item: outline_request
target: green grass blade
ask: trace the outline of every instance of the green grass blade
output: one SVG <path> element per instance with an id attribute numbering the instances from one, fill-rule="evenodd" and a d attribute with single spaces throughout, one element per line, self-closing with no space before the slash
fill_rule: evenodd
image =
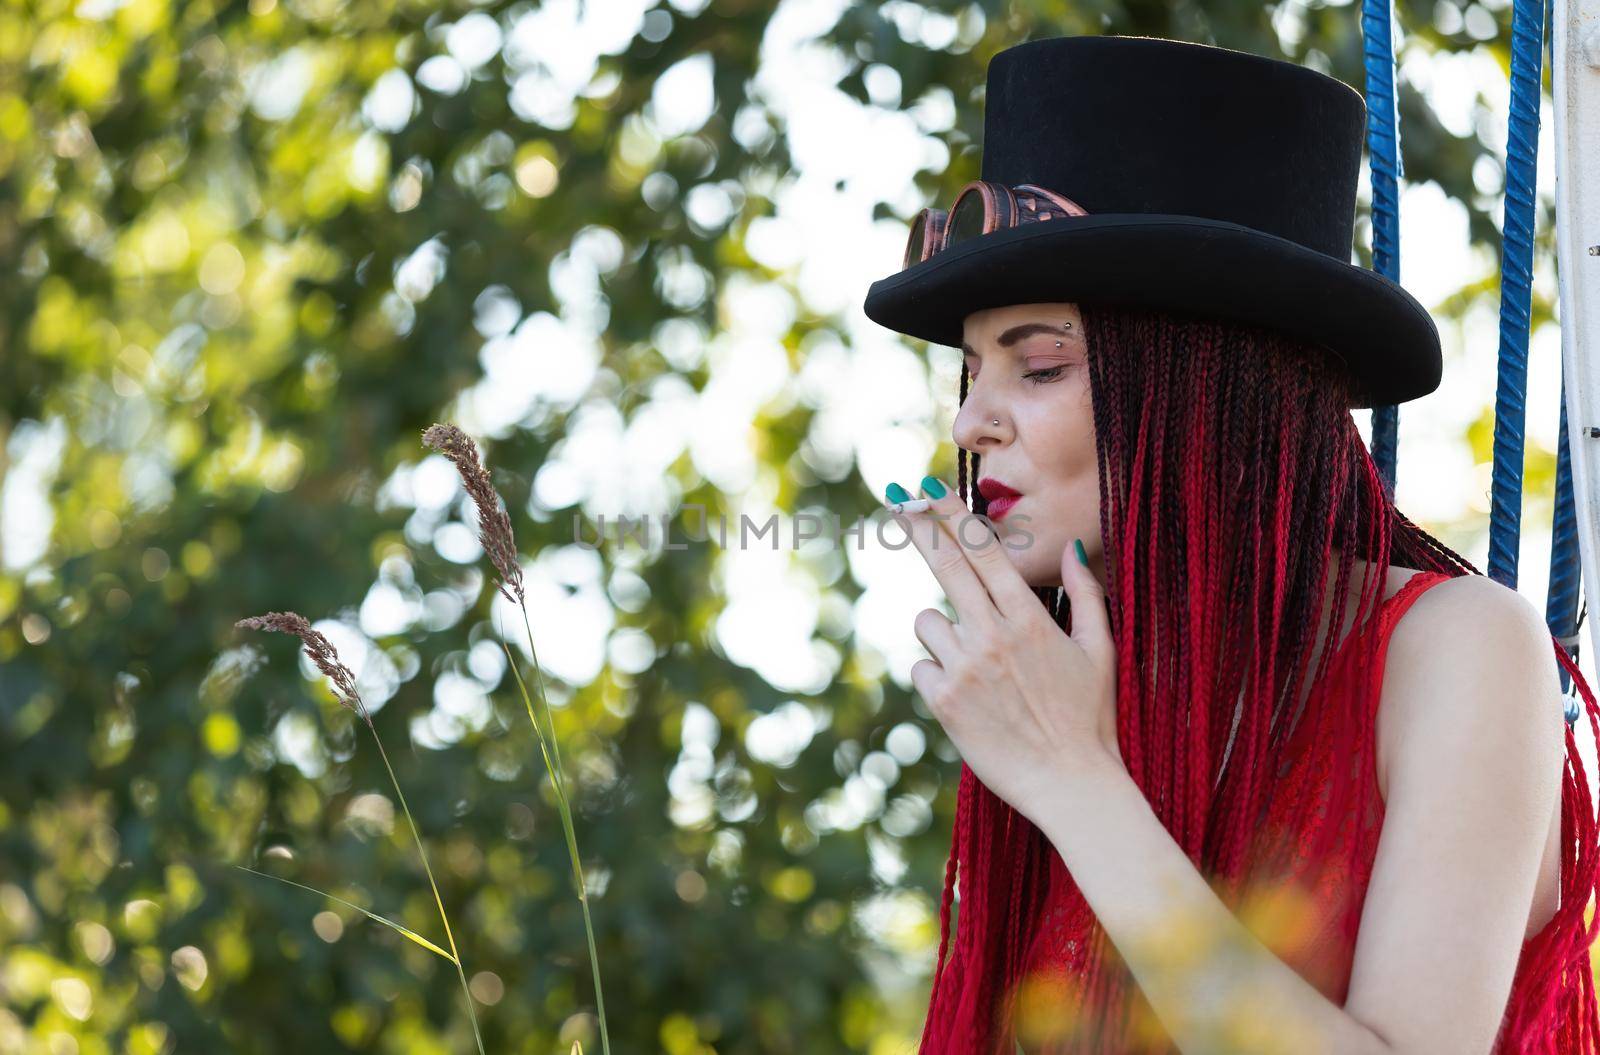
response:
<path id="1" fill-rule="evenodd" d="M 441 947 L 422 937 L 404 926 L 353 903 L 316 888 L 241 865 L 233 865 L 233 867 L 317 894 L 361 913 L 371 919 L 392 929 L 426 949 L 453 963 L 458 963 L 455 957 Z"/>
<path id="2" fill-rule="evenodd" d="M 548 773 L 559 804 L 566 801 L 565 787 L 558 762 L 551 762 L 551 742 L 554 737 L 553 725 L 548 734 L 540 725 L 534 711 L 527 687 L 517 667 L 516 659 L 506 643 L 502 639 L 502 647 L 506 652 L 509 666 L 523 700 L 531 724 L 536 734 Z"/>
<path id="3" fill-rule="evenodd" d="M 544 687 L 541 668 L 538 662 L 525 601 L 520 606 L 532 661 L 533 671 L 541 704 L 544 709 L 555 756 L 555 766 L 557 774 L 563 774 L 563 770 L 553 717 Z"/>
<path id="4" fill-rule="evenodd" d="M 420 833 L 377 732 L 369 719 L 367 724 L 377 744 L 380 755 L 390 777 L 413 835 L 441 917 L 466 1000 L 469 1018 L 480 1055 L 486 1055 L 470 989 L 437 884 L 428 859 Z"/>
<path id="5" fill-rule="evenodd" d="M 571 811 L 559 760 L 559 748 L 555 747 L 555 762 L 546 746 L 547 735 L 539 726 L 527 688 L 509 648 L 502 637 L 502 644 L 507 653 L 508 662 L 539 740 L 541 753 L 555 789 L 558 808 L 573 870 L 575 884 L 582 909 L 595 989 L 603 1055 L 610 1055 L 608 1030 L 589 903 Z M 539 680 L 540 696 L 549 724 L 548 738 L 553 744 L 556 739 L 553 718 L 543 691 L 543 684 L 535 657 L 534 671 Z M 536 656 L 525 603 L 521 608 L 531 656 Z"/>

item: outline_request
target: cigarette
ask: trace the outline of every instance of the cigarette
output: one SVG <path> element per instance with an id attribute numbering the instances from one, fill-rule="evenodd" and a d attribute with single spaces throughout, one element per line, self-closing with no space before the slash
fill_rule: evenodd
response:
<path id="1" fill-rule="evenodd" d="M 887 504 L 889 511 L 895 514 L 915 513 L 925 511 L 931 507 L 931 499 L 915 499 L 904 502 Z"/>

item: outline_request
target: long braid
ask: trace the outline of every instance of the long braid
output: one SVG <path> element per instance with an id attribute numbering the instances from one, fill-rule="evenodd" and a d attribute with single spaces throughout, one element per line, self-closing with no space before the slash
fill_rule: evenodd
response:
<path id="1" fill-rule="evenodd" d="M 977 453 L 958 448 L 957 457 L 957 490 L 962 499 L 972 506 L 972 500 L 969 494 L 968 481 L 977 479 Z M 958 404 L 964 404 L 968 393 L 970 382 L 970 373 L 963 359 L 960 377 L 959 387 Z M 969 459 L 971 463 L 969 470 Z"/>
<path id="2" fill-rule="evenodd" d="M 964 844 L 964 832 L 971 807 L 972 790 L 975 782 L 968 768 L 963 764 L 959 780 L 954 828 L 955 835 L 947 861 L 940 907 L 940 939 L 935 968 L 929 1013 L 925 1021 L 921 1044 L 925 1047 L 929 1042 L 933 1026 L 938 1021 L 943 1002 L 941 998 L 948 990 L 940 984 L 947 965 L 946 957 L 949 946 L 951 910 L 958 866 Z"/>
<path id="3" fill-rule="evenodd" d="M 1219 713 L 1231 723 L 1231 714 L 1216 706 L 1227 665 L 1219 607 L 1226 601 L 1221 595 L 1220 561 L 1211 556 L 1227 543 L 1230 533 L 1223 531 L 1223 514 L 1230 509 L 1220 477 L 1225 461 L 1192 458 L 1185 461 L 1188 486 L 1183 496 L 1185 507 L 1192 511 L 1193 522 L 1204 535 L 1188 549 L 1184 580 L 1201 586 L 1182 598 L 1199 637 L 1184 664 L 1194 664 L 1193 676 L 1185 694 L 1187 719 L 1182 738 L 1186 744 L 1187 795 L 1184 838 L 1179 843 L 1192 858 L 1202 849 L 1205 832 L 1205 810 L 1212 789 L 1210 776 L 1218 759 L 1212 752 Z M 1196 362 L 1198 429 L 1215 436 L 1226 423 L 1218 414 L 1235 374 L 1223 369 L 1220 355 L 1204 355 Z M 1210 328 L 1198 336 L 1210 343 L 1219 338 Z"/>
<path id="4" fill-rule="evenodd" d="M 1149 509 L 1161 508 L 1169 437 L 1182 435 L 1171 427 L 1172 401 L 1166 398 L 1175 358 L 1166 334 L 1158 332 L 1151 337 L 1156 352 L 1152 360 L 1153 383 L 1147 391 L 1142 417 L 1151 423 L 1149 439 L 1145 448 L 1149 477 Z M 1170 793 L 1175 769 L 1172 744 L 1176 738 L 1169 710 L 1172 697 L 1168 684 L 1170 651 L 1157 649 L 1150 660 L 1150 708 L 1146 715 L 1147 729 L 1153 745 L 1152 804 L 1160 815 L 1171 815 Z M 1167 587 L 1172 584 L 1161 576 L 1159 568 L 1170 556 L 1170 539 L 1164 536 L 1162 520 L 1151 515 L 1141 520 L 1148 534 L 1142 544 L 1134 548 L 1144 559 L 1144 576 L 1153 586 L 1147 601 L 1153 607 L 1164 608 L 1174 600 Z"/>
<path id="5" fill-rule="evenodd" d="M 1584 916 L 1593 896 L 1600 891 L 1600 825 L 1593 814 L 1588 781 L 1572 727 L 1565 730 L 1566 754 L 1561 794 L 1559 904 L 1554 918 L 1525 949 L 1518 963 L 1514 985 L 1526 985 L 1528 996 L 1508 1009 L 1501 1027 L 1501 1041 L 1509 1051 L 1536 1050 L 1551 1019 L 1559 1023 L 1559 1051 L 1591 1054 L 1600 1050 L 1600 1017 L 1596 1010 L 1593 969 L 1589 950 L 1600 927 L 1600 915 L 1585 924 Z M 1600 743 L 1600 705 L 1563 645 L 1552 639 L 1553 652 L 1582 697 L 1591 733 Z"/>
<path id="6" fill-rule="evenodd" d="M 963 764 L 960 772 L 952 846 L 947 861 L 940 908 L 940 938 L 929 1008 L 921 1040 L 921 1050 L 928 1050 L 936 1023 L 942 1021 L 940 1017 L 949 987 L 942 984 L 946 968 L 946 957 L 949 944 L 951 911 L 959 861 L 964 855 L 975 781 L 969 769 Z M 957 491 L 965 501 L 968 496 L 968 452 L 958 449 L 957 466 Z M 964 403 L 970 384 L 969 372 L 963 361 L 959 385 L 959 400 Z"/>

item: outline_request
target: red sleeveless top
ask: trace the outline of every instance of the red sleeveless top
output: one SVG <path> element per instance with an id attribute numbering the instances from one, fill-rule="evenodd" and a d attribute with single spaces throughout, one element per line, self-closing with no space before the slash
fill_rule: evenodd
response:
<path id="1" fill-rule="evenodd" d="M 1247 896 L 1236 910 L 1241 921 L 1270 949 L 1335 1003 L 1343 1006 L 1349 986 L 1356 937 L 1385 812 L 1374 764 L 1355 776 L 1363 782 L 1349 808 L 1333 819 L 1320 812 L 1316 825 L 1338 825 L 1332 852 L 1316 862 L 1304 852 L 1308 831 L 1288 834 L 1287 796 L 1274 796 L 1262 832 L 1286 840 L 1288 867 L 1272 885 Z M 1586 903 L 1593 886 L 1582 887 L 1585 864 L 1563 860 L 1561 874 L 1563 909 L 1523 945 L 1494 1054 L 1597 1052 L 1594 982 L 1586 951 L 1595 934 L 1576 920 L 1570 901 Z M 1336 649 L 1325 691 L 1356 692 L 1361 705 L 1347 713 L 1363 716 L 1364 728 L 1337 727 L 1308 736 L 1309 722 L 1292 733 L 1280 778 L 1296 789 L 1323 789 L 1339 777 L 1334 765 L 1350 766 L 1350 758 L 1375 758 L 1375 750 L 1355 751 L 1354 746 L 1376 744 L 1375 723 L 1389 636 L 1405 611 L 1427 588 L 1454 576 L 1422 570 L 1411 577 L 1379 610 L 1375 632 L 1380 635 L 1373 667 L 1362 673 L 1350 659 L 1353 633 Z M 1083 913 L 1068 913 L 1061 892 L 1069 881 L 1059 854 L 1052 854 L 1043 914 L 1024 952 L 1027 975 L 1039 980 L 1078 973 L 1085 961 L 1089 921 Z M 1563 848 L 1571 843 L 1575 822 L 1580 846 L 1595 842 L 1593 830 L 1573 808 L 1572 766 L 1576 743 L 1568 732 L 1568 775 L 1563 784 Z M 1140 1052 L 1175 1052 L 1163 1032 L 1156 1028 Z M 1577 778 L 1587 783 L 1578 762 Z"/>

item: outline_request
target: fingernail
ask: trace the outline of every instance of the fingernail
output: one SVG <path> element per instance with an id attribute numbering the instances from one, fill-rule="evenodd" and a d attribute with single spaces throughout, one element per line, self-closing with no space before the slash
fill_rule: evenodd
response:
<path id="1" fill-rule="evenodd" d="M 896 482 L 891 482 L 886 489 L 885 495 L 890 503 L 897 503 L 909 501 L 911 497 L 907 491 Z"/>
<path id="2" fill-rule="evenodd" d="M 946 488 L 938 479 L 931 475 L 923 477 L 921 484 L 923 492 L 933 498 L 942 498 L 946 493 Z"/>
<path id="3" fill-rule="evenodd" d="M 1081 564 L 1088 568 L 1089 563 L 1085 549 L 1080 539 L 1075 538 L 1074 542 L 1077 556 Z"/>

